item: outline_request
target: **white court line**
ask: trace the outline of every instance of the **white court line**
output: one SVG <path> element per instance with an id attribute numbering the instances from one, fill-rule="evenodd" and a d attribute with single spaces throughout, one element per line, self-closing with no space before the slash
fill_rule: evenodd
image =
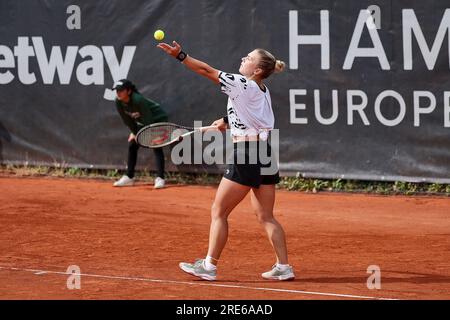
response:
<path id="1" fill-rule="evenodd" d="M 340 297 L 358 299 L 383 300 L 397 300 L 399 299 L 353 295 L 332 293 L 307 291 L 284 289 L 262 287 L 258 287 L 235 285 L 220 284 L 209 282 L 193 282 L 157 279 L 144 278 L 138 277 L 116 276 L 100 275 L 96 274 L 76 273 L 61 272 L 45 270 L 20 268 L 4 267 L 0 266 L 0 269 L 7 270 L 29 272 L 36 274 L 52 274 L 65 275 L 80 276 L 98 278 L 120 280 L 126 280 L 150 282 L 175 284 L 180 285 L 203 286 L 215 287 L 232 288 L 251 290 L 262 291 L 293 293 L 309 295 L 329 296 L 334 297 Z"/>

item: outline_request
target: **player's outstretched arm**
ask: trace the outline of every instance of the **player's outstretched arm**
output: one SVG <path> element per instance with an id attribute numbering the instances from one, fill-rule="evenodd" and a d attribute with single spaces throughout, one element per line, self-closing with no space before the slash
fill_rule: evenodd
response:
<path id="1" fill-rule="evenodd" d="M 187 55 L 184 57 L 180 56 L 180 53 L 184 54 L 181 49 L 181 46 L 175 41 L 173 41 L 173 45 L 171 46 L 165 43 L 160 43 L 156 46 L 168 54 L 180 60 L 190 69 L 196 73 L 205 77 L 217 84 L 219 83 L 218 74 L 218 70 L 203 62 L 192 57 Z"/>

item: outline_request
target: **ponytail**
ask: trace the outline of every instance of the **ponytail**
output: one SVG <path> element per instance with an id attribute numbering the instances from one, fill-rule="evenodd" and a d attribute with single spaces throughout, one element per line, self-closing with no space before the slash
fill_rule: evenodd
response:
<path id="1" fill-rule="evenodd" d="M 260 56 L 260 61 L 258 66 L 263 70 L 262 78 L 264 79 L 269 77 L 273 72 L 278 73 L 282 72 L 285 68 L 285 64 L 284 62 L 280 60 L 276 60 L 274 56 L 271 53 L 264 49 L 256 49 Z"/>

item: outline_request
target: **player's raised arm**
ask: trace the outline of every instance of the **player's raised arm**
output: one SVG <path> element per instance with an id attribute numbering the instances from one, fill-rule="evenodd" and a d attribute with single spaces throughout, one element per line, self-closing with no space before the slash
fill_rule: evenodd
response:
<path id="1" fill-rule="evenodd" d="M 181 46 L 175 41 L 173 41 L 173 45 L 171 46 L 165 43 L 160 43 L 156 46 L 161 49 L 170 55 L 181 61 L 184 64 L 190 69 L 196 73 L 205 77 L 217 84 L 219 83 L 218 74 L 218 70 L 203 62 L 192 57 L 187 55 L 186 53 L 182 51 Z"/>

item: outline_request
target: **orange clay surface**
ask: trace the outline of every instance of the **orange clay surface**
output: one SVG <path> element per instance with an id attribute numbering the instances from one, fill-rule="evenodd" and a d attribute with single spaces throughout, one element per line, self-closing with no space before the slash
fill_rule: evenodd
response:
<path id="1" fill-rule="evenodd" d="M 450 299 L 450 198 L 357 195 L 353 194 L 308 194 L 295 192 L 277 191 L 275 215 L 286 230 L 290 262 L 295 268 L 297 280 L 288 282 L 266 281 L 259 276 L 271 267 L 275 258 L 265 234 L 252 211 L 249 196 L 234 210 L 229 219 L 229 240 L 219 263 L 218 280 L 214 282 L 201 281 L 177 268 L 180 261 L 191 261 L 206 254 L 211 205 L 216 191 L 216 187 L 172 185 L 159 191 L 146 184 L 139 184 L 135 187 L 113 188 L 111 181 L 81 179 L 0 177 L 0 299 L 288 299 L 358 299 L 379 298 L 414 299 Z M 81 289 L 68 290 L 66 269 L 72 265 L 79 266 Z M 368 290 L 369 265 L 379 266 L 381 273 L 381 289 Z"/>

